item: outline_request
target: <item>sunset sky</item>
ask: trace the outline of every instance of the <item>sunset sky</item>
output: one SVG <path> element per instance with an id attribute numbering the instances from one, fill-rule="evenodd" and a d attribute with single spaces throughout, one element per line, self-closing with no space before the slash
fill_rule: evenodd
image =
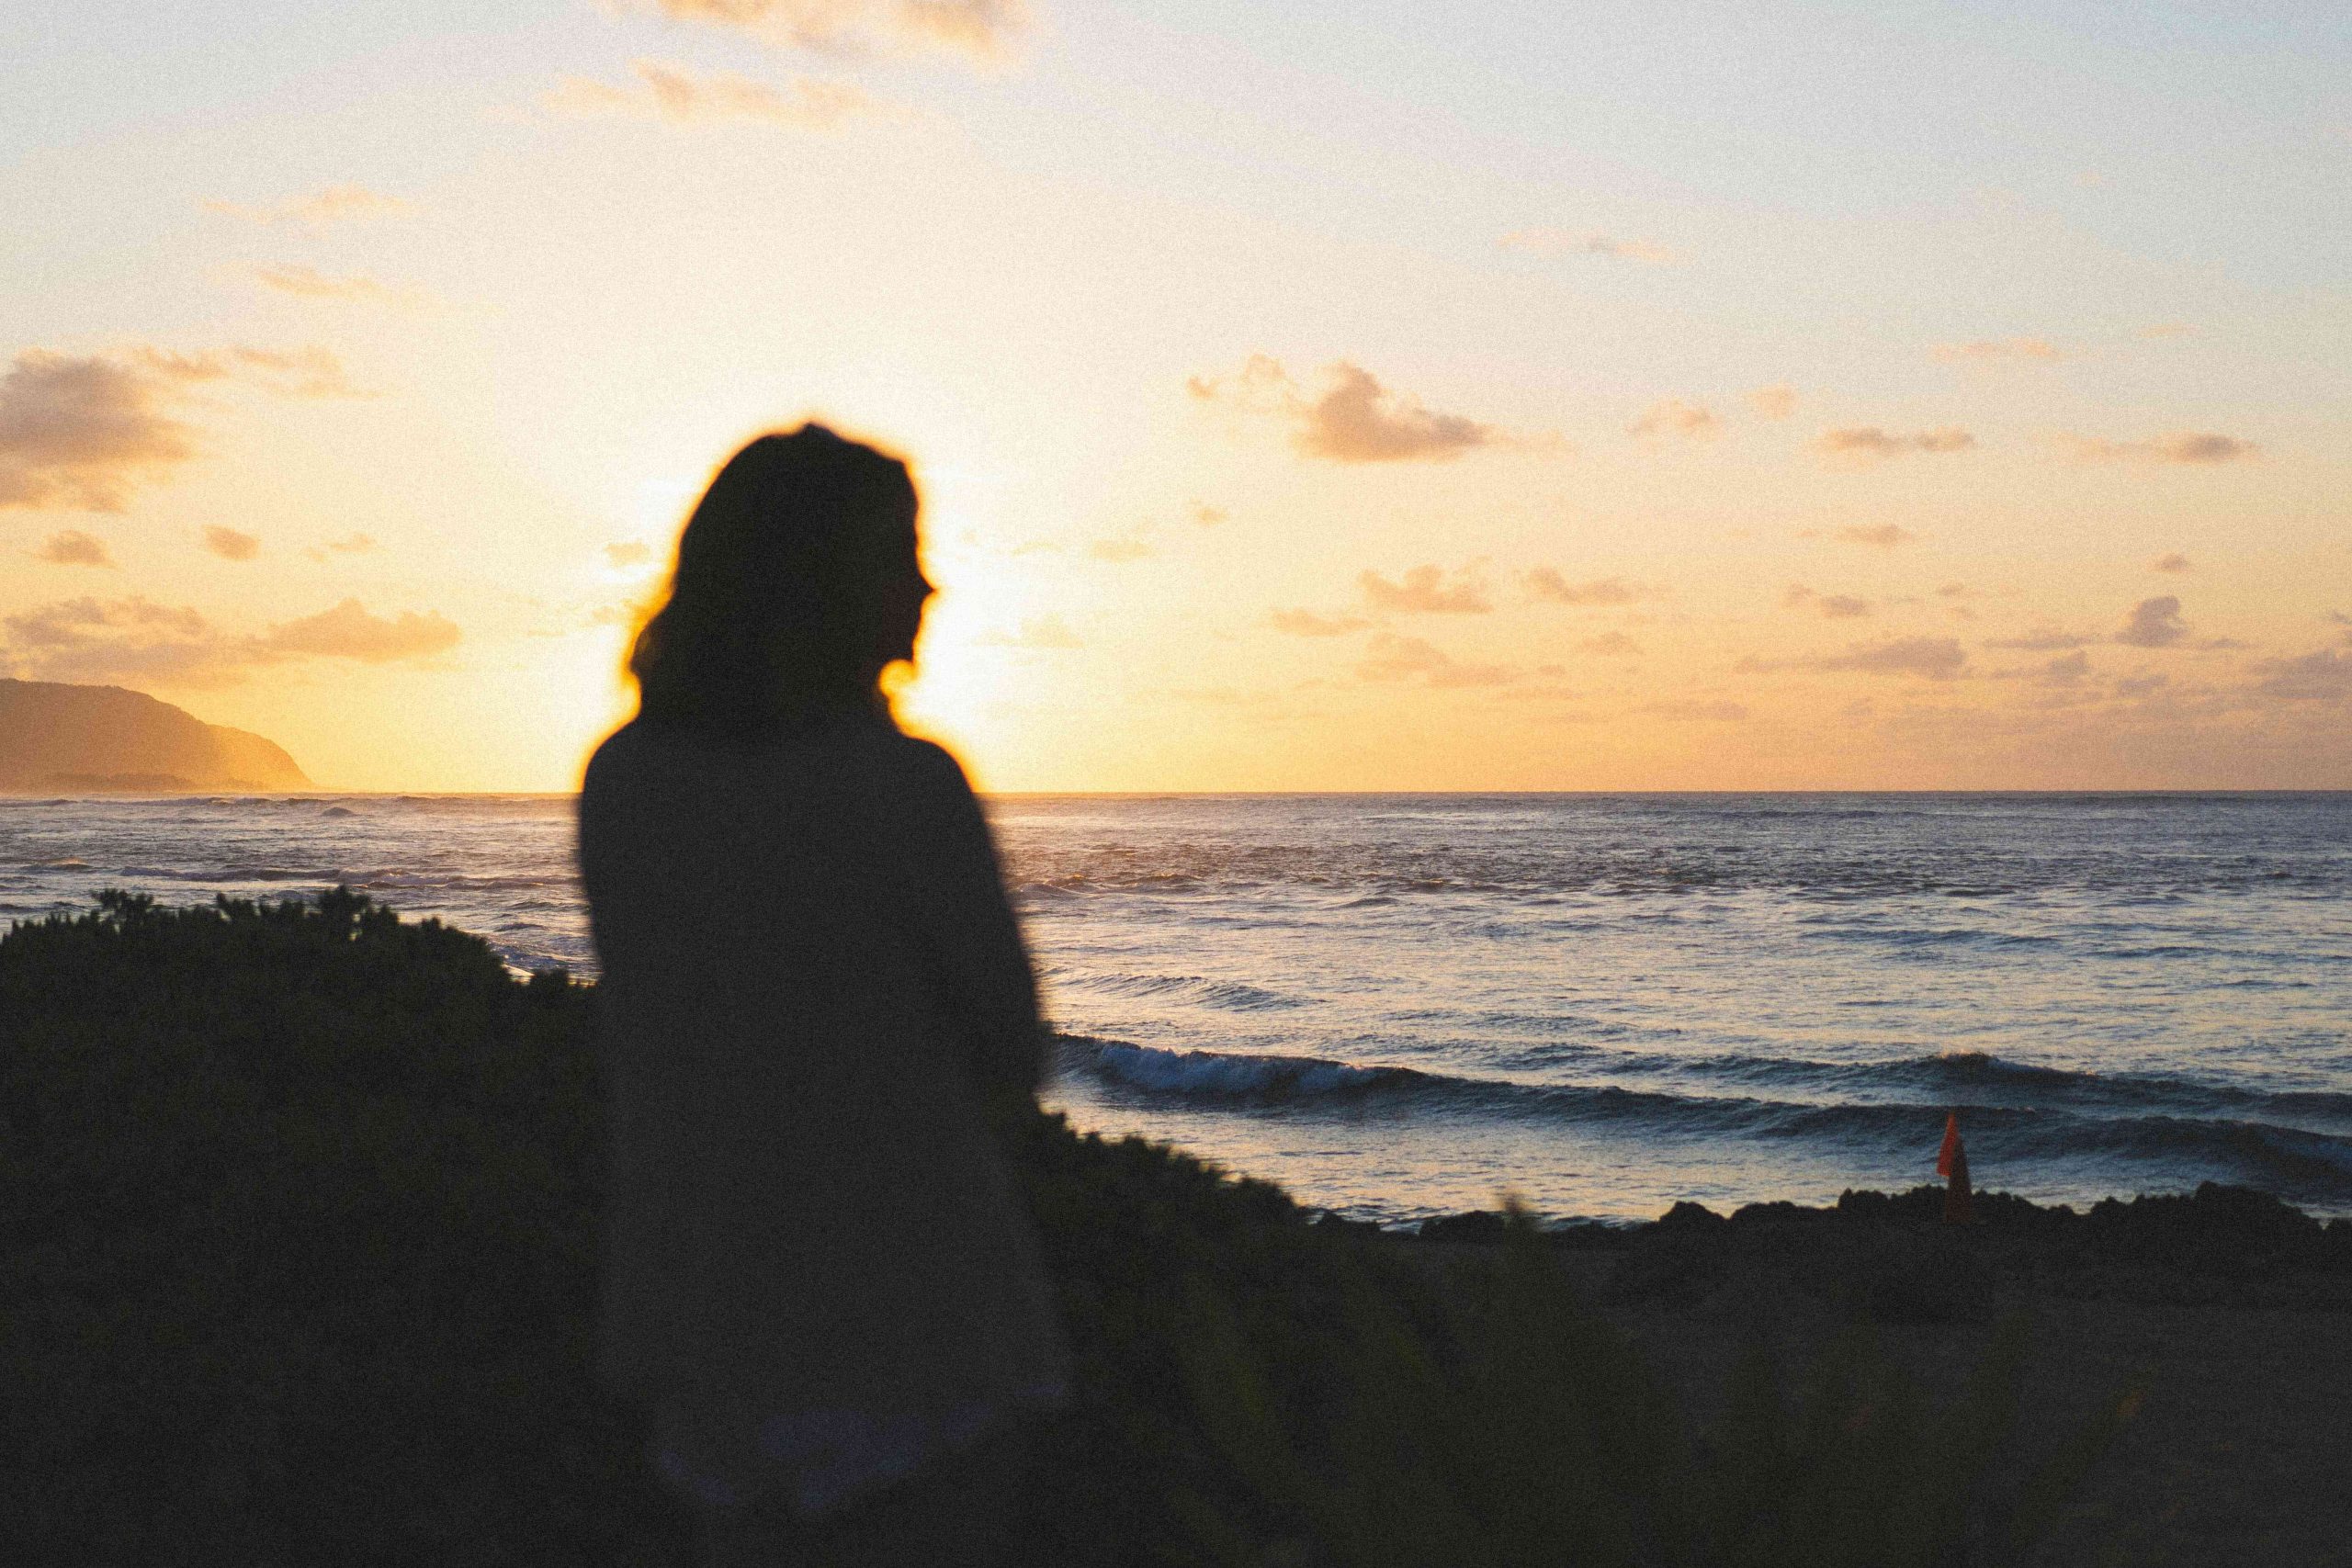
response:
<path id="1" fill-rule="evenodd" d="M 2341 4 L 1282 5 L 1221 0 L 424 0 L 368 7 L 290 0 L 11 0 L 0 31 L 0 673 L 128 685 L 282 742 L 321 785 L 359 789 L 562 789 L 631 702 L 619 659 L 699 485 L 745 437 L 816 416 L 907 455 L 922 482 L 936 604 L 902 713 L 998 789 L 2352 786 L 2352 37 Z"/>

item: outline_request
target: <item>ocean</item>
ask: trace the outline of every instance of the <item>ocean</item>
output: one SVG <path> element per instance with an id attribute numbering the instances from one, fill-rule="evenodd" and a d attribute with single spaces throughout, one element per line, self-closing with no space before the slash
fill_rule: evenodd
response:
<path id="1" fill-rule="evenodd" d="M 1286 1187 L 1305 1203 L 1391 1224 L 1519 1197 L 1549 1217 L 1650 1218 L 1680 1199 L 1724 1206 L 1928 1182 L 1948 1110 L 1958 1110 L 1978 1185 L 2073 1204 L 2222 1180 L 2263 1188 L 2324 1215 L 2352 1211 L 2352 795 L 1781 795 L 1004 796 L 989 806 L 1062 1046 L 1048 1100 L 1083 1127 L 1159 1137 Z M 309 796 L 0 801 L 0 920 L 84 908 L 100 887 L 143 889 L 168 902 L 302 894 L 336 882 L 484 936 L 515 967 L 595 968 L 572 865 L 569 796 Z"/>

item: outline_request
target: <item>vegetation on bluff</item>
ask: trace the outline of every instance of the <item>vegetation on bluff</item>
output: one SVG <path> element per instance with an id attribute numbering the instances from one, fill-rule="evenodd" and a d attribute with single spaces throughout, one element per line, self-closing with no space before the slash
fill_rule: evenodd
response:
<path id="1" fill-rule="evenodd" d="M 646 1476 L 635 1422 L 589 1376 L 600 1170 L 592 989 L 557 973 L 515 979 L 480 940 L 334 890 L 313 901 L 175 908 L 113 893 L 93 913 L 20 925 L 0 940 L 0 1189 L 8 1195 L 0 1257 L 0 1507 L 23 1561 L 155 1564 L 680 1563 L 688 1521 Z M 2016 1397 L 2017 1338 L 2007 1332 L 1964 1398 L 1940 1415 L 1860 1338 L 1793 1397 L 1759 1359 L 1744 1371 L 1719 1429 L 1695 1438 L 1621 1336 L 1577 1301 L 1544 1237 L 1518 1219 L 1498 1248 L 1411 1248 L 1310 1220 L 1282 1192 L 1138 1140 L 1101 1141 L 1040 1114 L 1010 1130 L 1080 1354 L 1080 1397 L 1047 1437 L 1033 1560 L 1099 1564 L 1941 1563 L 1973 1560 L 2034 1524 L 2098 1447 L 2098 1429 L 2057 1459 L 2006 1520 L 1988 1518 L 1977 1483 L 1998 1455 Z"/>

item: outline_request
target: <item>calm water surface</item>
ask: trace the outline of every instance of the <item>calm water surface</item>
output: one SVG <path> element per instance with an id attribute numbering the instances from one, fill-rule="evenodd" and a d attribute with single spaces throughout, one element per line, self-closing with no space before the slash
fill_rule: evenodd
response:
<path id="1" fill-rule="evenodd" d="M 1305 1201 L 1390 1221 L 1491 1203 L 1507 1189 L 1554 1215 L 1650 1216 L 1680 1197 L 1720 1204 L 1928 1180 L 1946 1108 L 1961 1107 L 1978 1183 L 2071 1202 L 2221 1179 L 2263 1186 L 2324 1213 L 2352 1211 L 2352 794 L 2282 795 L 1760 795 L 1002 797 L 991 808 L 1065 1046 L 1052 1100 L 1085 1126 L 1164 1137 L 1288 1186 Z M 140 887 L 169 901 L 300 893 L 337 880 L 485 936 L 515 965 L 594 968 L 571 863 L 569 796 L 277 797 L 0 802 L 0 919 L 82 907 L 98 886 Z"/>

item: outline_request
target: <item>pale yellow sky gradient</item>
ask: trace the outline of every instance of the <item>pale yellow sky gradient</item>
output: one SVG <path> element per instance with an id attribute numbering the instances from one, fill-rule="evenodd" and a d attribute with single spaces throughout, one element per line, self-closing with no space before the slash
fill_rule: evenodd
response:
<path id="1" fill-rule="evenodd" d="M 324 20 L 288 4 L 220 5 L 158 35 L 44 2 L 33 22 L 0 25 L 0 189 L 23 238 L 0 266 L 0 666 L 20 677 L 123 683 L 280 740 L 325 787 L 431 790 L 570 788 L 588 748 L 628 710 L 620 652 L 701 481 L 746 436 L 817 416 L 909 456 L 922 483 L 937 604 L 902 711 L 1000 790 L 2352 786 L 2352 462 L 2346 457 L 2352 115 L 2343 49 L 2267 13 L 2235 26 L 2192 13 L 2157 39 L 2087 6 L 2013 6 L 1966 33 L 1815 5 L 1782 18 L 1802 36 L 1471 6 L 1458 17 L 1288 17 L 1207 3 L 735 7 L 533 0 Z"/>

